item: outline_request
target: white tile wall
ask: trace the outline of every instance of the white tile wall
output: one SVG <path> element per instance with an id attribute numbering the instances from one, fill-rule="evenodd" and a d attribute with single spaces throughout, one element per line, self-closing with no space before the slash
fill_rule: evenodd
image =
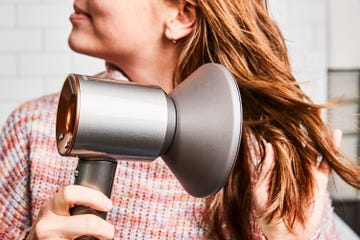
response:
<path id="1" fill-rule="evenodd" d="M 67 20 L 69 15 L 68 14 L 71 9 L 72 4 L 67 4 L 64 2 L 60 1 L 57 3 L 55 2 L 51 4 L 46 3 L 36 4 L 19 4 L 17 7 L 17 17 L 16 15 L 17 22 L 20 27 L 33 27 L 37 28 L 42 27 L 46 28 L 53 27 L 63 27 Z"/>
<path id="2" fill-rule="evenodd" d="M 329 56 L 329 66 L 332 68 L 353 69 L 351 68 L 360 69 L 360 29 L 359 25 L 360 21 L 360 0 L 329 0 L 330 9 L 329 10 L 329 41 L 329 49 L 331 50 Z"/>
<path id="3" fill-rule="evenodd" d="M 14 5 L 9 5 L 3 4 L 0 9 L 0 27 L 14 27 L 15 25 L 16 18 L 15 17 L 15 13 L 16 9 Z"/>
<path id="4" fill-rule="evenodd" d="M 327 81 L 326 82 L 327 72 L 327 0 L 269 0 L 270 6 L 272 14 L 279 24 L 285 36 L 287 43 L 294 73 L 303 88 L 312 98 L 315 102 L 322 102 L 326 101 Z"/>
<path id="5" fill-rule="evenodd" d="M 16 57 L 14 54 L 10 54 L 4 53 L 0 55 L 0 74 L 1 78 L 11 76 L 16 76 L 17 70 L 17 62 Z"/>
<path id="6" fill-rule="evenodd" d="M 0 47 L 0 51 L 6 53 L 13 53 L 32 52 L 41 51 L 43 46 L 42 31 L 39 29 L 25 29 L 9 28 L 5 28 L 1 30 Z"/>

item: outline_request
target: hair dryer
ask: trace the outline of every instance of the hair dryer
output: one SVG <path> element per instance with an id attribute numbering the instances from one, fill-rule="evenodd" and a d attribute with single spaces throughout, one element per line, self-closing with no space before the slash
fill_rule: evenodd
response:
<path id="1" fill-rule="evenodd" d="M 230 71 L 220 64 L 210 63 L 204 65 L 199 68 L 168 94 L 158 87 L 105 79 L 75 74 L 70 74 L 65 81 L 59 99 L 56 128 L 56 139 L 59 153 L 64 156 L 77 156 L 79 160 L 77 169 L 75 173 L 75 183 L 96 189 L 110 197 L 114 177 L 116 169 L 117 160 L 132 160 L 151 161 L 160 156 L 187 192 L 196 197 L 204 197 L 215 193 L 224 186 L 235 163 L 240 145 L 242 128 L 242 109 L 240 93 L 236 82 Z M 106 214 L 81 206 L 77 206 L 72 210 L 72 214 L 93 213 L 105 218 Z"/>

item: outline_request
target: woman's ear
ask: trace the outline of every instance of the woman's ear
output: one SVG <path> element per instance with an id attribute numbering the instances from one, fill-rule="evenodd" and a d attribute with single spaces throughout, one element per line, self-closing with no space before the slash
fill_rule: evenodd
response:
<path id="1" fill-rule="evenodd" d="M 194 31 L 196 20 L 196 14 L 195 7 L 189 3 L 185 1 L 180 1 L 177 10 L 178 10 L 176 15 L 166 23 L 165 35 L 170 41 L 175 42 L 189 35 Z"/>

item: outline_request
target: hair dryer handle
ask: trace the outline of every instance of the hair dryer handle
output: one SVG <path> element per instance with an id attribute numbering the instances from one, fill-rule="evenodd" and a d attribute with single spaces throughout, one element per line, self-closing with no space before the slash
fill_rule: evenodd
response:
<path id="1" fill-rule="evenodd" d="M 78 162 L 77 168 L 75 172 L 75 180 L 74 184 L 89 187 L 96 190 L 100 191 L 110 198 L 112 187 L 117 165 L 117 161 L 112 159 L 84 159 L 80 158 Z M 70 215 L 87 214 L 94 214 L 104 219 L 106 218 L 106 212 L 99 211 L 86 206 L 78 205 L 70 209 Z M 98 239 L 96 238 L 87 236 L 83 236 L 76 239 Z"/>

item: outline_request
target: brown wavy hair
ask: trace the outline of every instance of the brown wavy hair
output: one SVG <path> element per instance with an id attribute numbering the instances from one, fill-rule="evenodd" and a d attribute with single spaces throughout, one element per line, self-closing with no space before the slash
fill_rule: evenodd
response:
<path id="1" fill-rule="evenodd" d="M 316 163 L 317 156 L 322 155 L 333 169 L 348 183 L 360 190 L 360 167 L 350 160 L 346 159 L 339 151 L 333 148 L 329 129 L 321 119 L 319 112 L 322 108 L 331 106 L 316 104 L 302 91 L 292 73 L 284 38 L 278 27 L 269 15 L 266 0 L 186 0 L 196 8 L 197 20 L 195 30 L 191 36 L 182 42 L 183 48 L 174 75 L 175 85 L 180 83 L 180 79 L 184 79 L 203 63 L 214 62 L 222 64 L 230 70 L 237 80 L 242 95 L 243 111 L 243 134 L 239 156 L 228 182 L 220 192 L 206 199 L 207 208 L 203 218 L 211 237 L 217 239 L 223 239 L 230 234 L 237 239 L 251 239 L 251 231 L 249 223 L 251 201 L 250 166 L 251 161 L 247 140 L 250 135 L 254 136 L 261 151 L 265 152 L 260 139 L 264 139 L 273 145 L 275 157 L 275 164 L 269 188 L 269 201 L 266 209 L 261 216 L 271 220 L 276 215 L 282 217 L 290 232 L 295 220 L 305 223 L 305 206 L 312 200 L 315 184 L 311 169 Z"/>

